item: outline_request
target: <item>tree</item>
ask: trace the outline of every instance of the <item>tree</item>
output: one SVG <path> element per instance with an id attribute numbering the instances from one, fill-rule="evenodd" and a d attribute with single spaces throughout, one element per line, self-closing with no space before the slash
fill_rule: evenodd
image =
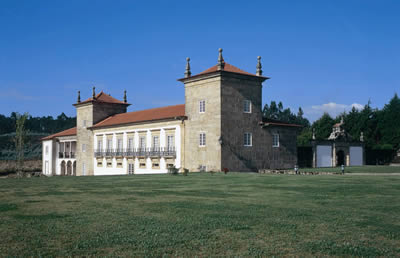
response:
<path id="1" fill-rule="evenodd" d="M 389 102 L 389 103 L 385 105 L 381 112 L 378 113 L 378 132 L 381 136 L 379 143 L 379 145 L 386 146 L 391 146 L 395 149 L 400 149 L 400 99 L 396 93 L 393 98 Z"/>
<path id="2" fill-rule="evenodd" d="M 24 160 L 24 147 L 26 139 L 27 131 L 25 127 L 25 123 L 29 115 L 28 113 L 24 113 L 23 115 L 17 113 L 15 117 L 16 119 L 16 130 L 15 141 L 15 145 L 17 156 L 17 172 L 21 174 L 23 166 Z"/>
<path id="3" fill-rule="evenodd" d="M 334 125 L 335 121 L 328 113 L 324 113 L 321 118 L 317 120 L 313 123 L 312 127 L 315 128 L 316 139 L 319 140 L 323 140 L 327 139 L 332 131 L 332 126 Z"/>

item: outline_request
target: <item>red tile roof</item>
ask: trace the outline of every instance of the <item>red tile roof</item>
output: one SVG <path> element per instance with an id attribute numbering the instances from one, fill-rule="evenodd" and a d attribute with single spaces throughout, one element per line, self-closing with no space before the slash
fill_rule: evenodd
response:
<path id="1" fill-rule="evenodd" d="M 224 71 L 225 71 L 242 74 L 253 76 L 257 76 L 255 74 L 249 73 L 238 68 L 225 62 Z M 198 74 L 199 75 L 211 73 L 218 71 L 218 65 L 216 65 Z"/>
<path id="2" fill-rule="evenodd" d="M 176 117 L 181 117 L 185 116 L 185 104 L 170 106 L 150 109 L 132 112 L 126 113 L 117 114 L 109 117 L 91 127 L 95 128 L 124 124 L 142 122 L 167 119 L 172 119 Z"/>
<path id="3" fill-rule="evenodd" d="M 225 64 L 223 71 L 228 72 L 245 75 L 262 78 L 263 79 L 269 79 L 269 77 L 259 76 L 256 75 L 245 71 L 238 68 L 228 63 L 224 62 Z M 215 65 L 198 74 L 194 75 L 190 77 L 189 78 L 193 77 L 195 77 L 207 74 L 213 73 L 218 71 L 218 65 Z M 178 81 L 182 81 L 188 78 L 181 78 L 183 79 L 178 79 Z"/>
<path id="4" fill-rule="evenodd" d="M 98 102 L 115 104 L 131 105 L 129 104 L 114 98 L 107 94 L 102 91 L 96 95 L 95 99 L 91 98 L 88 99 L 79 103 L 77 103 L 74 105 L 92 102 Z"/>
<path id="5" fill-rule="evenodd" d="M 45 140 L 50 140 L 57 137 L 68 136 L 73 136 L 77 134 L 77 130 L 76 127 L 74 127 L 69 129 L 50 135 L 45 137 L 41 139 L 42 141 Z"/>

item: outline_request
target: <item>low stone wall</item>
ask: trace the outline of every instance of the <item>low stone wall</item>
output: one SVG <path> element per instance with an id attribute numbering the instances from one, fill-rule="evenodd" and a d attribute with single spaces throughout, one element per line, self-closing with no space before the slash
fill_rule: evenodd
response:
<path id="1" fill-rule="evenodd" d="M 265 169 L 261 169 L 263 170 L 259 170 L 258 173 L 263 174 L 283 174 L 292 175 L 296 175 L 296 174 L 294 170 L 277 170 Z M 338 175 L 338 173 L 328 172 L 309 171 L 303 171 L 299 170 L 297 175 Z"/>

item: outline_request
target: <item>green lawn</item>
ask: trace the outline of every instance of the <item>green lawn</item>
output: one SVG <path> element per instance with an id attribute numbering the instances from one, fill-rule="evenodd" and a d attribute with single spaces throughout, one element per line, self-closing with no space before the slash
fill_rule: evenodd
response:
<path id="1" fill-rule="evenodd" d="M 345 173 L 400 173 L 400 166 L 355 166 L 353 167 L 345 167 Z M 312 172 L 313 171 L 324 172 L 328 172 L 341 173 L 341 168 L 339 167 L 335 167 L 331 168 L 300 168 L 300 171 Z"/>
<path id="2" fill-rule="evenodd" d="M 326 256 L 400 256 L 400 176 L 343 176 L 339 175 L 313 176 L 242 174 L 237 173 L 223 174 L 198 173 L 187 176 L 153 175 L 101 177 L 67 177 L 8 179 L 0 179 L 0 256 L 182 256 Z"/>

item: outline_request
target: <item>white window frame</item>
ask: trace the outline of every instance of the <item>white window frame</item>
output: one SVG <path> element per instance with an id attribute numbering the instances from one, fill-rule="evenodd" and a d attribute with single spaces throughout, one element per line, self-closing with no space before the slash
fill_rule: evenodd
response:
<path id="1" fill-rule="evenodd" d="M 206 145 L 206 133 L 204 132 L 200 132 L 199 137 L 199 147 L 205 147 Z"/>
<path id="2" fill-rule="evenodd" d="M 86 128 L 87 126 L 87 120 L 83 120 L 83 127 Z"/>
<path id="3" fill-rule="evenodd" d="M 244 142 L 244 146 L 247 147 L 251 147 L 252 145 L 252 134 L 253 133 L 245 132 L 243 137 L 245 138 L 243 138 Z"/>
<path id="4" fill-rule="evenodd" d="M 100 140 L 98 140 L 97 146 L 97 150 L 100 151 L 102 151 L 102 147 L 103 141 L 102 139 Z"/>
<path id="5" fill-rule="evenodd" d="M 127 149 L 131 151 L 134 149 L 134 138 L 133 137 L 129 137 L 128 140 L 128 147 L 127 145 L 128 148 Z"/>
<path id="6" fill-rule="evenodd" d="M 139 139 L 139 148 L 143 150 L 146 149 L 146 136 L 140 136 Z"/>
<path id="7" fill-rule="evenodd" d="M 278 133 L 273 133 L 272 136 L 273 136 L 272 139 L 272 147 L 276 148 L 280 147 L 280 137 Z"/>
<path id="8" fill-rule="evenodd" d="M 160 147 L 160 137 L 157 135 L 153 135 L 152 140 L 152 148 L 155 149 Z"/>
<path id="9" fill-rule="evenodd" d="M 251 101 L 246 99 L 245 101 L 244 99 L 243 106 L 243 112 L 246 113 L 252 113 L 252 107 L 251 109 L 252 104 L 251 106 Z M 248 110 L 247 108 L 248 106 Z"/>
<path id="10" fill-rule="evenodd" d="M 45 146 L 45 154 L 47 155 L 49 152 L 49 146 Z"/>
<path id="11" fill-rule="evenodd" d="M 113 147 L 112 149 L 113 145 L 113 140 L 111 139 L 107 139 L 107 144 L 106 148 L 107 146 L 107 151 L 112 151 Z"/>
<path id="12" fill-rule="evenodd" d="M 200 100 L 199 103 L 199 113 L 205 113 L 206 108 L 205 101 L 206 100 Z"/>
<path id="13" fill-rule="evenodd" d="M 82 144 L 82 152 L 86 152 L 86 144 Z"/>
<path id="14" fill-rule="evenodd" d="M 167 135 L 167 148 L 168 150 L 173 149 L 175 145 L 174 140 L 174 135 Z"/>
<path id="15" fill-rule="evenodd" d="M 117 151 L 121 152 L 123 149 L 123 139 L 119 138 L 118 140 L 117 138 Z"/>

